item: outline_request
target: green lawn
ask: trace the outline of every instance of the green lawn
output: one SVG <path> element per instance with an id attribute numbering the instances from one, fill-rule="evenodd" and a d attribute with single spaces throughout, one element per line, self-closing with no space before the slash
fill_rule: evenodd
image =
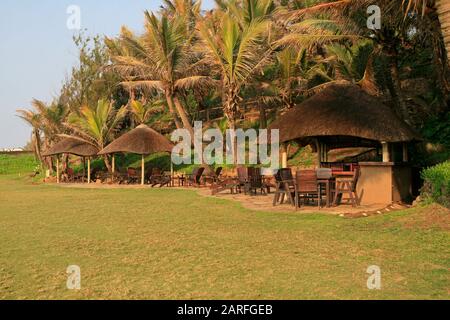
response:
<path id="1" fill-rule="evenodd" d="M 30 174 L 33 170 L 38 168 L 38 163 L 35 158 L 34 154 L 26 154 L 12 155 L 0 154 L 0 175 L 5 174 L 15 174 L 26 173 Z"/>
<path id="2" fill-rule="evenodd" d="M 362 219 L 349 219 L 319 214 L 257 212 L 244 209 L 238 203 L 198 196 L 195 192 L 165 189 L 143 190 L 97 189 L 93 190 L 65 188 L 32 183 L 24 177 L 0 176 L 0 299 L 109 299 L 118 298 L 171 299 L 230 298 L 261 299 L 313 299 L 384 299 L 388 298 L 403 299 L 433 298 L 448 299 L 450 295 L 450 238 L 449 213 L 438 207 L 427 207 Z M 66 289 L 66 267 L 73 264 L 81 266 L 82 288 L 79 292 Z M 382 290 L 368 290 L 366 268 L 371 265 L 380 265 L 382 273 Z"/>

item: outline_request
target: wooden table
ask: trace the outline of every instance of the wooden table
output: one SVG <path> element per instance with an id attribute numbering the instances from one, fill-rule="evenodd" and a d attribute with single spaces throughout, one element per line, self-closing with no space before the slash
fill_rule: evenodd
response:
<path id="1" fill-rule="evenodd" d="M 337 178 L 338 177 L 353 177 L 354 173 L 355 172 L 349 171 L 335 171 L 333 172 L 332 173 L 333 177 Z"/>
<path id="2" fill-rule="evenodd" d="M 171 183 L 174 188 L 175 184 L 175 180 L 179 181 L 178 182 L 178 187 L 184 186 L 185 184 L 186 178 L 184 174 L 180 174 L 182 175 L 174 175 L 172 178 L 172 183 Z"/>

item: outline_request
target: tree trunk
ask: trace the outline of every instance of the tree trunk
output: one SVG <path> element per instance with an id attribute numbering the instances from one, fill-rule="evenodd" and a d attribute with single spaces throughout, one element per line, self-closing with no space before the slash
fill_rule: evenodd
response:
<path id="1" fill-rule="evenodd" d="M 42 163 L 43 163 L 41 152 L 41 145 L 40 134 L 38 129 L 34 129 L 33 131 L 34 149 L 35 155 L 38 161 Z"/>
<path id="2" fill-rule="evenodd" d="M 67 173 L 67 171 L 69 167 L 69 155 L 67 154 L 63 154 L 62 159 L 62 164 L 63 172 L 66 173 Z"/>
<path id="3" fill-rule="evenodd" d="M 435 4 L 438 16 L 441 26 L 442 33 L 447 53 L 447 60 L 450 61 L 450 2 L 447 0 L 437 0 Z"/>
<path id="4" fill-rule="evenodd" d="M 112 168 L 108 155 L 104 155 L 103 158 L 105 165 L 109 173 L 112 173 Z"/>
<path id="5" fill-rule="evenodd" d="M 183 106 L 176 95 L 174 95 L 173 98 L 174 103 L 177 111 L 182 121 L 184 128 L 186 128 L 190 133 L 193 138 L 194 132 L 194 131 L 188 115 L 186 112 L 185 108 Z"/>
<path id="6" fill-rule="evenodd" d="M 364 74 L 363 78 L 361 79 L 359 83 L 362 89 L 368 93 L 375 96 L 379 96 L 380 95 L 380 91 L 376 83 L 375 77 L 374 66 L 374 52 L 372 52 L 369 57 L 367 63 Z"/>
<path id="7" fill-rule="evenodd" d="M 434 64 L 436 67 L 436 74 L 439 86 L 444 96 L 444 102 L 448 99 L 450 90 L 449 75 L 449 67 L 450 59 L 446 58 L 450 55 L 449 46 L 449 42 L 445 43 L 445 37 L 450 38 L 450 30 L 448 26 L 445 30 L 441 23 L 447 18 L 447 25 L 450 25 L 450 7 L 446 13 L 442 4 L 436 3 L 436 11 L 434 11 L 428 16 L 426 21 L 431 26 L 433 34 L 437 34 L 432 38 L 433 50 L 434 54 L 433 55 Z M 444 33 L 447 32 L 447 35 Z"/>
<path id="8" fill-rule="evenodd" d="M 265 109 L 265 106 L 263 104 L 259 104 L 259 109 L 260 117 L 259 115 L 260 121 L 260 129 L 266 129 L 267 127 L 267 117 Z"/>
<path id="9" fill-rule="evenodd" d="M 168 91 L 166 89 L 165 96 L 166 94 L 166 99 L 168 106 L 170 114 L 171 114 L 177 129 L 181 129 L 182 127 L 182 125 L 179 120 L 176 112 L 174 108 L 172 97 Z"/>
<path id="10" fill-rule="evenodd" d="M 238 104 L 239 97 L 236 93 L 237 91 L 236 89 L 230 88 L 227 93 L 226 98 L 226 103 L 224 107 L 224 112 L 227 118 L 228 124 L 229 129 L 234 130 L 236 129 L 236 120 L 239 109 Z M 237 165 L 237 139 L 235 134 L 233 134 L 232 139 L 232 145 L 234 157 L 234 164 Z"/>
<path id="11" fill-rule="evenodd" d="M 388 87 L 389 90 L 396 107 L 396 112 L 399 117 L 411 125 L 410 116 L 402 92 L 400 74 L 398 66 L 398 62 L 397 53 L 391 53 L 389 59 L 390 59 L 389 64 L 390 75 L 391 77 Z"/>

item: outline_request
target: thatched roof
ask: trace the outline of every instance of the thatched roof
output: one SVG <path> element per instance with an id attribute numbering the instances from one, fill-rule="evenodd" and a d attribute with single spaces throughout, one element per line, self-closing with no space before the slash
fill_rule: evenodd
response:
<path id="1" fill-rule="evenodd" d="M 98 153 L 100 154 L 125 153 L 133 153 L 146 155 L 161 152 L 171 152 L 173 147 L 172 143 L 162 135 L 145 125 L 141 125 L 136 128 L 126 133 L 114 141 Z"/>
<path id="2" fill-rule="evenodd" d="M 83 157 L 89 157 L 97 155 L 99 149 L 95 146 L 86 141 L 76 137 L 66 137 L 54 145 L 49 149 L 43 153 L 43 156 L 50 156 L 62 154 L 71 154 Z"/>
<path id="3" fill-rule="evenodd" d="M 270 129 L 280 129 L 280 142 L 317 137 L 345 136 L 377 141 L 394 142 L 404 142 L 422 139 L 405 123 L 399 119 L 395 113 L 378 98 L 368 94 L 357 85 L 349 83 L 341 83 L 330 85 L 318 93 L 283 115 L 271 124 Z"/>

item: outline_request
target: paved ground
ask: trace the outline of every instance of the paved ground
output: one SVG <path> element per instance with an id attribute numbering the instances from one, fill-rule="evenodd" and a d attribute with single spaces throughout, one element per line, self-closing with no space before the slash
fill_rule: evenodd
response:
<path id="1" fill-rule="evenodd" d="M 211 196 L 240 202 L 247 209 L 268 211 L 291 212 L 305 213 L 318 212 L 336 215 L 343 215 L 347 217 L 367 216 L 376 214 L 380 214 L 407 208 L 407 206 L 397 204 L 387 207 L 383 204 L 365 205 L 361 205 L 355 208 L 350 205 L 343 204 L 336 207 L 326 208 L 318 208 L 315 204 L 308 205 L 304 205 L 296 210 L 293 206 L 288 203 L 281 205 L 273 206 L 273 194 L 252 196 L 243 194 L 232 194 L 226 191 L 213 196 L 211 194 L 209 189 L 204 188 L 199 190 L 198 193 L 204 196 Z"/>

